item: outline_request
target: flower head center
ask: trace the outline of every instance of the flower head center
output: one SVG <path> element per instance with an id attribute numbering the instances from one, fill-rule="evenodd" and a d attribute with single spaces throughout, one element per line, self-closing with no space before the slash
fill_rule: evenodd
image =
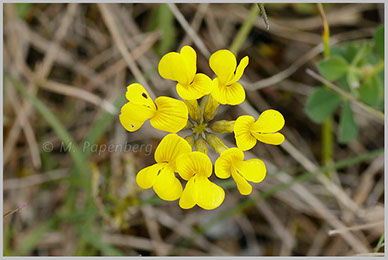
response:
<path id="1" fill-rule="evenodd" d="M 202 123 L 194 125 L 193 130 L 195 134 L 199 134 L 200 135 L 205 132 L 206 128 L 208 127 L 206 123 L 204 124 L 205 123 Z"/>

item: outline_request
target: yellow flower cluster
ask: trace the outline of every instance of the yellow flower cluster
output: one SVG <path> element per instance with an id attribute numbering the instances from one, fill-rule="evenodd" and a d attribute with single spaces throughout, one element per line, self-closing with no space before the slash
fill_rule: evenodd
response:
<path id="1" fill-rule="evenodd" d="M 246 195 L 252 193 L 252 187 L 249 182 L 257 183 L 262 181 L 266 174 L 266 168 L 262 160 L 256 159 L 244 160 L 244 152 L 254 147 L 257 141 L 275 145 L 281 144 L 284 140 L 284 136 L 277 132 L 282 129 L 285 123 L 282 114 L 272 109 L 264 111 L 256 121 L 252 116 L 239 116 L 236 121 L 221 120 L 211 123 L 220 104 L 238 105 L 245 100 L 245 90 L 238 82 L 249 62 L 249 57 L 244 57 L 237 66 L 236 56 L 228 50 L 220 50 L 211 55 L 209 64 L 216 76 L 213 80 L 203 73 L 197 73 L 197 56 L 195 50 L 189 46 L 184 46 L 179 53 L 171 52 L 163 56 L 159 63 L 158 70 L 161 77 L 177 82 L 176 87 L 177 92 L 183 101 L 167 97 L 158 97 L 153 101 L 142 85 L 135 83 L 127 87 L 126 97 L 128 101 L 122 108 L 119 118 L 124 128 L 131 132 L 138 130 L 146 120 L 150 119 L 150 123 L 154 128 L 171 133 L 163 138 L 156 150 L 154 156 L 156 163 L 141 170 L 136 177 L 137 184 L 144 189 L 153 188 L 156 194 L 163 200 L 171 201 L 179 199 L 180 208 L 188 209 L 197 205 L 203 209 L 210 210 L 218 207 L 224 201 L 225 193 L 222 188 L 209 180 L 213 172 L 213 165 L 207 154 L 209 146 L 220 155 L 214 164 L 215 174 L 218 178 L 225 179 L 232 176 L 241 194 Z M 234 132 L 237 147 L 228 148 L 216 134 Z M 192 128 L 193 133 L 183 138 L 175 134 L 181 130 Z M 187 182 L 184 189 L 176 174 Z"/>

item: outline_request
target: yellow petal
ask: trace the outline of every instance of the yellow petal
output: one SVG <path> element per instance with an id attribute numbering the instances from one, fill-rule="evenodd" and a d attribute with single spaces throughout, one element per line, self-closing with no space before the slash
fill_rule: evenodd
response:
<path id="1" fill-rule="evenodd" d="M 219 78 L 215 78 L 213 82 L 214 82 L 214 88 L 212 92 L 211 93 L 212 97 L 220 103 L 222 104 L 237 105 L 242 103 L 245 99 L 245 93 L 244 89 L 241 85 L 240 83 L 235 83 L 231 85 L 224 85 L 220 84 Z"/>
<path id="2" fill-rule="evenodd" d="M 226 150 L 221 153 L 219 158 L 216 160 L 215 165 L 215 173 L 218 178 L 225 179 L 231 176 L 232 164 L 234 163 L 243 161 L 244 157 L 244 154 L 240 149 L 236 148 L 231 148 L 227 150 Z"/>
<path id="3" fill-rule="evenodd" d="M 259 141 L 267 144 L 278 145 L 282 144 L 285 139 L 285 138 L 281 133 L 267 134 L 259 134 L 252 132 L 252 135 L 259 140 Z"/>
<path id="4" fill-rule="evenodd" d="M 155 161 L 159 163 L 166 162 L 168 162 L 171 166 L 176 172 L 176 160 L 179 155 L 191 152 L 192 148 L 186 140 L 176 134 L 169 134 L 164 137 L 161 141 L 156 149 L 155 154 Z"/>
<path id="5" fill-rule="evenodd" d="M 241 162 L 236 164 L 235 167 L 240 174 L 247 180 L 256 183 L 260 182 L 265 178 L 266 174 L 266 168 L 264 162 L 258 159 L 249 159 L 251 160 L 243 161 Z"/>
<path id="6" fill-rule="evenodd" d="M 197 56 L 195 50 L 190 46 L 186 45 L 181 48 L 180 54 L 183 56 L 185 60 L 188 65 L 188 69 L 190 70 L 190 74 L 193 75 L 195 75 L 197 70 L 196 66 L 197 60 Z"/>
<path id="7" fill-rule="evenodd" d="M 229 81 L 227 85 L 233 84 L 237 82 L 242 76 L 244 72 L 244 71 L 247 66 L 249 62 L 249 57 L 247 56 L 245 56 L 240 62 L 238 66 L 237 67 L 234 77 Z"/>
<path id="8" fill-rule="evenodd" d="M 285 123 L 285 121 L 283 115 L 279 112 L 275 110 L 271 109 L 269 109 L 261 113 L 258 119 L 253 125 L 251 130 L 255 132 L 264 133 L 273 133 L 278 131 L 282 129 Z"/>
<path id="9" fill-rule="evenodd" d="M 168 53 L 163 56 L 159 63 L 158 67 L 159 73 L 163 78 L 173 80 L 178 82 L 183 85 L 188 85 L 192 82 L 194 77 L 196 73 L 196 54 L 194 50 L 189 46 L 185 46 L 181 49 L 181 53 L 173 52 Z"/>
<path id="10" fill-rule="evenodd" d="M 198 99 L 210 93 L 213 89 L 213 83 L 211 79 L 206 75 L 201 73 L 199 73 L 195 75 L 193 82 L 189 85 L 183 85 L 179 83 L 176 85 L 176 89 L 178 94 L 182 99 L 187 100 L 191 100 Z"/>
<path id="11" fill-rule="evenodd" d="M 225 197 L 225 193 L 223 189 L 217 185 L 213 183 L 206 177 L 202 175 L 197 175 L 196 177 L 195 184 L 198 188 L 197 199 L 197 205 L 203 208 L 203 209 L 210 210 L 218 207 L 223 201 Z"/>
<path id="12" fill-rule="evenodd" d="M 233 53 L 228 50 L 219 50 L 211 55 L 209 62 L 210 67 L 217 76 L 221 84 L 226 85 L 232 78 L 236 69 L 237 63 L 236 59 Z"/>
<path id="13" fill-rule="evenodd" d="M 127 102 L 121 109 L 121 114 L 119 115 L 119 119 L 121 123 L 125 129 L 131 132 L 138 130 L 143 124 L 146 120 L 153 117 L 155 113 L 155 110 L 144 106 L 143 105 L 135 104 L 131 102 Z"/>
<path id="14" fill-rule="evenodd" d="M 168 97 L 158 97 L 155 101 L 157 106 L 157 110 L 154 115 L 150 122 L 153 127 L 160 130 L 168 132 L 175 133 L 179 131 L 186 126 L 188 118 L 188 110 L 186 104 L 182 101 Z"/>
<path id="15" fill-rule="evenodd" d="M 133 83 L 127 87 L 126 97 L 130 102 L 131 103 L 148 108 L 151 110 L 156 110 L 155 105 L 148 93 L 143 86 L 137 83 Z"/>
<path id="16" fill-rule="evenodd" d="M 204 153 L 197 151 L 192 152 L 184 154 L 178 157 L 176 164 L 176 169 L 179 175 L 185 180 L 189 180 L 192 176 L 196 174 L 201 175 L 208 177 L 212 174 L 212 164 L 208 156 Z"/>
<path id="17" fill-rule="evenodd" d="M 253 124 L 255 120 L 252 116 L 239 116 L 235 122 L 234 131 L 236 142 L 237 147 L 243 150 L 243 151 L 248 150 L 254 147 L 256 143 L 256 138 L 251 135 L 251 127 Z"/>
<path id="18" fill-rule="evenodd" d="M 136 181 L 139 186 L 144 189 L 146 189 L 151 188 L 154 184 L 156 180 L 157 176 L 162 168 L 163 168 L 167 165 L 164 163 L 158 163 L 151 166 L 145 168 L 140 171 L 139 172 L 136 177 Z"/>
<path id="19" fill-rule="evenodd" d="M 164 167 L 157 177 L 155 182 L 153 186 L 153 188 L 156 194 L 162 199 L 168 201 L 172 201 L 177 199 L 181 197 L 182 191 L 182 186 L 180 182 L 175 176 L 173 169 L 169 166 Z"/>
<path id="20" fill-rule="evenodd" d="M 187 183 L 184 190 L 183 191 L 181 196 L 179 202 L 180 207 L 184 209 L 189 209 L 195 206 L 197 202 L 198 192 L 197 186 L 195 182 L 196 177 L 192 177 Z"/>
<path id="21" fill-rule="evenodd" d="M 232 170 L 232 176 L 235 181 L 237 185 L 237 187 L 239 191 L 242 195 L 249 195 L 252 191 L 252 186 L 246 181 L 244 177 L 242 177 L 239 173 L 234 170 L 233 172 Z"/>

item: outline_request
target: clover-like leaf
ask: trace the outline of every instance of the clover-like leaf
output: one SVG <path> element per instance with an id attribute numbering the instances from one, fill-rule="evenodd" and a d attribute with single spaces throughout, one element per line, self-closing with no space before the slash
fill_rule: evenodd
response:
<path id="1" fill-rule="evenodd" d="M 309 97 L 307 103 L 305 110 L 307 114 L 314 122 L 319 123 L 323 122 L 332 115 L 340 103 L 342 98 L 336 93 L 330 90 L 320 87 L 314 90 Z"/>
<path id="2" fill-rule="evenodd" d="M 381 25 L 376 30 L 374 37 L 375 45 L 377 54 L 383 59 L 384 59 L 384 27 L 385 26 Z"/>
<path id="3" fill-rule="evenodd" d="M 355 121 L 352 109 L 350 104 L 349 101 L 346 101 L 343 108 L 342 109 L 340 119 L 339 128 L 339 132 L 338 141 L 341 143 L 348 143 L 352 141 L 357 137 L 358 133 L 358 127 Z"/>
<path id="4" fill-rule="evenodd" d="M 343 57 L 339 56 L 334 56 L 326 59 L 318 63 L 318 68 L 321 75 L 325 78 L 330 81 L 333 81 L 338 79 L 344 75 L 348 70 L 349 69 L 349 65 L 348 63 Z"/>

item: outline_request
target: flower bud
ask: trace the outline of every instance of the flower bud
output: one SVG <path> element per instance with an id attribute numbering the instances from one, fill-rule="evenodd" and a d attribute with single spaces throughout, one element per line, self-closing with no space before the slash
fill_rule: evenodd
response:
<path id="1" fill-rule="evenodd" d="M 234 131 L 234 125 L 235 121 L 219 120 L 221 121 L 217 121 L 212 124 L 211 127 L 212 130 L 217 133 L 229 133 Z"/>
<path id="2" fill-rule="evenodd" d="M 188 111 L 190 118 L 197 122 L 199 122 L 199 121 L 201 117 L 200 108 L 199 108 L 197 100 L 184 100 L 185 103 L 188 109 Z"/>
<path id="3" fill-rule="evenodd" d="M 205 133 L 206 140 L 210 147 L 211 147 L 218 153 L 224 152 L 223 151 L 228 149 L 228 147 L 224 144 L 222 140 L 214 134 L 210 133 Z"/>
<path id="4" fill-rule="evenodd" d="M 201 152 L 205 154 L 208 154 L 208 150 L 207 143 L 203 138 L 202 136 L 199 136 L 195 142 L 195 150 Z"/>
<path id="5" fill-rule="evenodd" d="M 189 135 L 183 138 L 190 144 L 191 147 L 195 146 L 194 145 L 194 136 L 193 135 Z"/>
<path id="6" fill-rule="evenodd" d="M 194 127 L 193 123 L 190 122 L 190 120 L 188 120 L 186 126 L 181 130 L 192 129 Z"/>
<path id="7" fill-rule="evenodd" d="M 205 106 L 203 116 L 205 120 L 205 122 L 207 122 L 211 120 L 215 117 L 218 107 L 220 103 L 214 99 L 213 98 L 210 94 L 207 101 L 207 102 Z"/>

